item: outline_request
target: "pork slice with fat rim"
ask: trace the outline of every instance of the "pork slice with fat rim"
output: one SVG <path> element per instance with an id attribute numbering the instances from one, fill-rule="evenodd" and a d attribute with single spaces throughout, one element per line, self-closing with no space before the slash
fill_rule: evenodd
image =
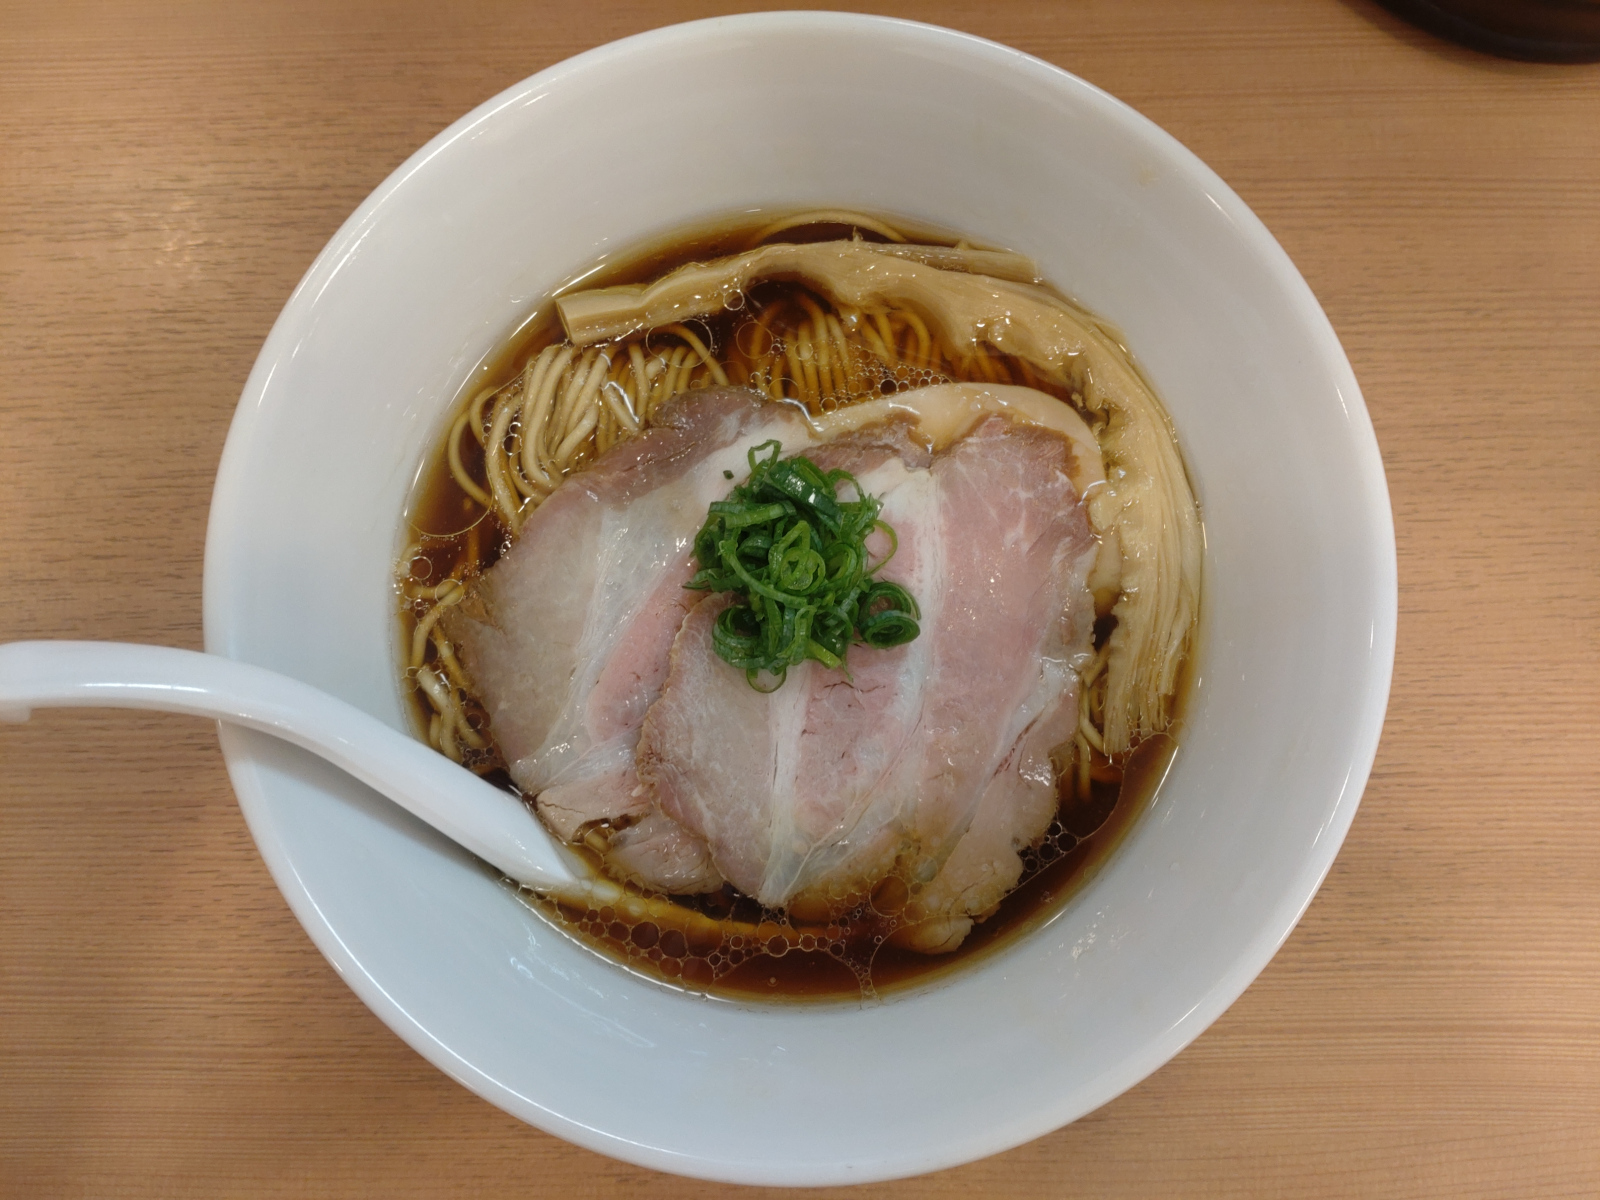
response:
<path id="1" fill-rule="evenodd" d="M 587 469 L 568 478 L 529 516 L 513 546 L 473 585 L 471 597 L 447 617 L 445 627 L 489 712 L 491 728 L 513 778 L 557 834 L 572 841 L 596 821 L 643 825 L 651 812 L 650 799 L 639 792 L 633 757 L 641 721 L 666 680 L 669 650 L 686 613 L 702 596 L 683 587 L 693 573 L 692 541 L 711 502 L 748 474 L 747 451 L 775 438 L 791 453 L 809 443 L 808 427 L 796 411 L 741 388 L 682 395 L 659 413 L 649 432 L 609 450 Z M 705 870 L 691 870 L 691 848 L 674 858 L 668 874 L 697 880 L 702 890 L 722 883 Z M 642 839 L 638 833 L 628 842 L 637 857 Z"/>
<path id="2" fill-rule="evenodd" d="M 673 649 L 672 685 L 649 713 L 639 747 L 640 776 L 663 810 L 707 839 L 719 869 L 736 887 L 772 907 L 786 906 L 810 890 L 813 900 L 837 901 L 836 889 L 874 869 L 885 870 L 899 853 L 891 813 L 874 811 L 893 796 L 879 786 L 885 772 L 902 756 L 916 725 L 926 655 L 917 641 L 882 652 L 854 646 L 847 656 L 850 676 L 809 661 L 789 669 L 784 686 L 763 695 L 714 654 L 712 627 L 728 600 L 714 596 L 691 613 Z M 909 436 L 903 420 L 806 452 L 824 470 L 849 469 L 863 491 L 883 499 L 882 518 L 896 529 L 900 548 L 883 574 L 916 593 L 929 591 L 937 571 L 937 537 L 918 528 L 931 514 L 927 449 Z M 888 538 L 875 533 L 868 546 L 878 557 L 889 551 Z"/>
<path id="3" fill-rule="evenodd" d="M 952 668 L 950 683 L 963 678 L 983 681 L 970 689 L 955 686 L 931 729 L 944 729 L 939 746 L 971 741 L 975 709 L 989 708 L 1006 716 L 989 724 L 978 797 L 965 821 L 918 810 L 933 821 L 921 845 L 947 843 L 947 830 L 961 830 L 932 880 L 913 890 L 895 941 L 928 954 L 956 949 L 977 920 L 989 914 L 1021 878 L 1023 851 L 1041 840 L 1057 812 L 1058 793 L 1051 751 L 1071 739 L 1078 717 L 1078 668 L 1089 658 L 1095 609 L 1087 583 L 1097 550 L 1082 504 L 1062 481 L 1051 436 L 1035 430 L 998 431 L 988 422 L 938 464 L 943 493 L 952 510 L 1028 513 L 1031 518 L 989 525 L 1004 541 L 987 545 L 953 539 L 947 558 L 952 580 L 951 628 L 981 628 L 990 617 L 1000 618 L 978 657 L 969 653 L 972 642 L 956 645 L 942 660 Z M 926 868 L 908 873 L 916 882 Z"/>
<path id="4" fill-rule="evenodd" d="M 1065 442 L 1053 433 L 990 416 L 933 463 L 945 519 L 943 619 L 935 630 L 937 675 L 930 685 L 922 719 L 923 753 L 912 858 L 903 864 L 913 891 L 934 883 L 977 818 L 987 795 L 1012 796 L 1002 807 L 1005 822 L 1026 847 L 1043 833 L 1055 806 L 1054 774 L 1048 763 L 1048 749 L 1069 736 L 1071 727 L 1058 728 L 1057 714 L 1074 711 L 1077 667 L 1088 658 L 1094 609 L 1085 584 L 1097 547 L 1069 474 Z M 1027 814 L 1044 812 L 1043 824 Z"/>

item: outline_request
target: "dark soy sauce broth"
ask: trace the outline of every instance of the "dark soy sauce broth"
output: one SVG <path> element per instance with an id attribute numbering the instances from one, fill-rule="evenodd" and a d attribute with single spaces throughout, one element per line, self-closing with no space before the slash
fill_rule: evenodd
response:
<path id="1" fill-rule="evenodd" d="M 742 925 L 744 933 L 710 933 L 705 919 L 681 929 L 647 919 L 624 919 L 610 906 L 579 910 L 521 892 L 523 899 L 582 943 L 610 959 L 670 984 L 728 998 L 854 1000 L 935 980 L 988 955 L 1047 923 L 1100 869 L 1153 801 L 1179 744 L 1165 733 L 1140 744 L 1124 765 L 1121 778 L 1093 778 L 1086 801 L 1064 785 L 1056 818 L 1041 843 L 1024 854 L 1023 880 L 988 919 L 977 922 L 956 952 L 924 955 L 885 941 L 895 927 L 894 914 L 866 904 L 829 924 L 812 927 L 766 911 L 730 888 L 707 896 L 672 897 L 679 912 Z M 511 543 L 507 532 L 464 491 L 452 475 L 442 437 L 420 472 L 407 515 L 413 579 L 442 580 L 454 571 L 469 579 L 491 566 Z M 576 278 L 584 288 L 649 281 L 681 265 L 748 250 L 757 232 L 783 214 L 745 214 L 664 239 L 600 264 Z M 512 379 L 534 354 L 563 336 L 552 303 L 544 304 L 516 330 L 500 353 L 476 369 L 449 412 L 452 421 L 484 386 Z M 799 285 L 764 282 L 749 289 L 743 307 L 698 321 L 713 349 L 729 346 L 753 313 Z M 903 370 L 882 380 L 883 395 L 948 379 L 983 379 L 981 374 Z M 855 228 L 834 221 L 785 230 L 776 240 L 803 242 L 850 238 Z M 1072 405 L 1071 393 L 993 355 L 1001 380 L 1025 383 Z M 467 765 L 498 786 L 517 791 L 492 745 L 487 752 L 468 752 Z M 956 235 L 893 219 L 888 222 L 919 242 L 955 245 Z M 462 463 L 475 478 L 482 475 L 483 450 L 468 436 L 460 440 Z M 401 645 L 407 645 L 422 607 L 400 597 Z M 414 721 L 425 731 L 431 711 L 414 688 L 408 687 Z M 1179 717 L 1189 683 L 1183 679 L 1174 704 Z M 1108 621 L 1096 625 L 1096 646 L 1110 633 Z M 854 235 L 884 241 L 868 230 Z M 765 936 L 780 926 L 784 936 Z"/>

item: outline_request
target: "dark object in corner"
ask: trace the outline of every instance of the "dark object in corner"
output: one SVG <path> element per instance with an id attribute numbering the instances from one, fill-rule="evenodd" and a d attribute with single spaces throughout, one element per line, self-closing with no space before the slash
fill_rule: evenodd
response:
<path id="1" fill-rule="evenodd" d="M 1385 7 L 1405 19 L 1440 36 L 1492 55 L 1528 61 L 1555 62 L 1600 62 L 1600 0 L 1378 0 Z"/>

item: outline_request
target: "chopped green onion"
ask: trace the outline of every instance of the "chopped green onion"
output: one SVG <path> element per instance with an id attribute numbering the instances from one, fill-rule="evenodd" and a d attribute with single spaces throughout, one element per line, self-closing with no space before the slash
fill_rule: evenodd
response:
<path id="1" fill-rule="evenodd" d="M 894 530 L 879 518 L 881 499 L 865 494 L 853 476 L 842 469 L 825 472 L 803 455 L 780 460 L 781 444 L 774 439 L 749 450 L 750 478 L 713 503 L 693 545 L 699 568 L 687 588 L 733 594 L 734 602 L 719 615 L 713 630 L 713 648 L 728 664 L 745 671 L 751 687 L 767 693 L 783 685 L 788 668 L 810 659 L 848 673 L 846 654 L 854 643 L 884 650 L 911 641 L 919 635 L 920 608 L 905 587 L 875 577 L 898 547 Z M 875 530 L 882 530 L 890 540 L 889 555 L 871 563 L 865 540 Z M 838 490 L 843 484 L 854 490 L 855 500 L 840 500 Z"/>

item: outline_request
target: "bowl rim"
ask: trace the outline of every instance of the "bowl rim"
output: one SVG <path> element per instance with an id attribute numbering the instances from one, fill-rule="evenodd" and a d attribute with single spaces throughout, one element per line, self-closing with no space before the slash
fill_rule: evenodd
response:
<path id="1" fill-rule="evenodd" d="M 708 18 L 642 32 L 583 52 L 513 84 L 449 125 L 403 162 L 356 208 L 310 265 L 275 321 L 245 384 L 219 463 L 207 531 L 203 593 L 206 650 L 226 655 L 232 614 L 224 551 L 249 501 L 236 483 L 258 426 L 274 362 L 291 353 L 307 304 L 352 255 L 378 214 L 425 162 L 531 92 L 547 90 L 566 76 L 597 69 L 621 57 L 711 37 L 871 30 L 957 50 L 1067 89 L 1109 119 L 1135 123 L 1234 225 L 1249 250 L 1284 284 L 1296 307 L 1295 320 L 1310 333 L 1346 407 L 1364 469 L 1356 485 L 1374 514 L 1375 605 L 1371 662 L 1349 758 L 1352 767 L 1327 826 L 1276 909 L 1259 919 L 1255 935 L 1211 990 L 1177 1022 L 1088 1086 L 1071 1105 L 1044 1108 L 1032 1122 L 977 1129 L 931 1153 L 923 1146 L 908 1153 L 889 1148 L 873 1164 L 823 1165 L 805 1175 L 752 1172 L 748 1163 L 694 1158 L 581 1125 L 538 1105 L 457 1057 L 405 1011 L 364 968 L 323 914 L 281 845 L 262 823 L 268 799 L 253 754 L 253 735 L 223 725 L 220 736 L 230 778 L 260 854 L 291 909 L 323 955 L 368 1008 L 424 1058 L 472 1091 L 530 1124 L 599 1153 L 662 1171 L 724 1181 L 757 1184 L 817 1185 L 885 1180 L 937 1170 L 1006 1150 L 1043 1135 L 1105 1104 L 1165 1064 L 1214 1022 L 1257 977 L 1291 933 L 1319 889 L 1350 827 L 1377 751 L 1392 678 L 1398 599 L 1393 515 L 1376 436 L 1343 347 L 1305 280 L 1259 218 L 1212 170 L 1177 140 L 1125 103 L 1050 62 L 984 38 L 921 22 L 855 13 L 780 11 Z"/>

